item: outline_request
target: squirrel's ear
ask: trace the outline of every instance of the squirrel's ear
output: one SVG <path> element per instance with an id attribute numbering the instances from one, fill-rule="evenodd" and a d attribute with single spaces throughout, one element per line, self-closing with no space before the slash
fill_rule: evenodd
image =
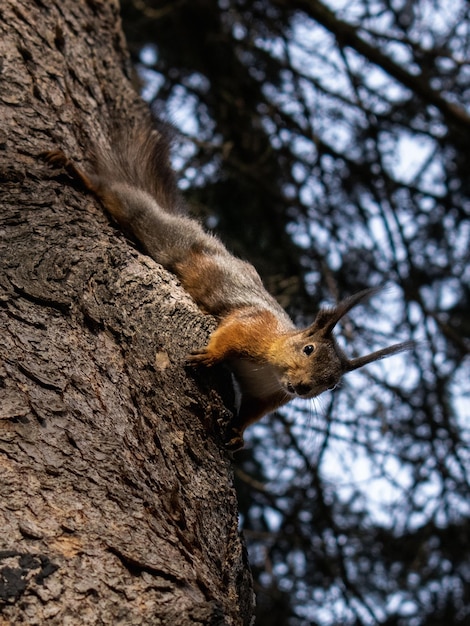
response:
<path id="1" fill-rule="evenodd" d="M 359 368 L 370 363 L 384 358 L 391 355 L 401 352 L 413 349 L 416 345 L 414 341 L 405 341 L 379 350 L 367 355 L 346 361 L 344 365 L 344 372 L 348 372 Z"/>
<path id="2" fill-rule="evenodd" d="M 321 309 L 317 315 L 315 320 L 311 326 L 307 329 L 309 336 L 320 333 L 324 337 L 331 334 L 335 326 L 343 316 L 351 310 L 355 306 L 365 299 L 370 297 L 382 289 L 382 287 L 377 287 L 366 289 L 343 300 L 335 307 L 328 309 Z"/>

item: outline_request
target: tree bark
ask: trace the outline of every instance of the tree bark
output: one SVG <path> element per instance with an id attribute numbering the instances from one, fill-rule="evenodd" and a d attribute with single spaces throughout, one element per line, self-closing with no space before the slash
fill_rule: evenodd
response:
<path id="1" fill-rule="evenodd" d="M 237 507 L 230 462 L 222 445 L 221 431 L 230 414 L 216 389 L 221 392 L 228 407 L 232 399 L 230 377 L 224 370 L 192 373 L 184 368 L 186 354 L 205 343 L 214 321 L 203 315 L 173 277 L 144 255 L 111 224 L 98 202 L 66 177 L 50 171 L 37 155 L 58 147 L 76 160 L 86 159 L 90 139 L 104 133 L 110 121 L 137 118 L 146 109 L 132 86 L 132 74 L 122 36 L 117 4 L 106 0 L 74 1 L 6 0 L 0 8 L 0 120 L 0 179 L 2 183 L 0 305 L 0 624 L 250 624 L 253 605 L 252 582 L 237 524 Z"/>

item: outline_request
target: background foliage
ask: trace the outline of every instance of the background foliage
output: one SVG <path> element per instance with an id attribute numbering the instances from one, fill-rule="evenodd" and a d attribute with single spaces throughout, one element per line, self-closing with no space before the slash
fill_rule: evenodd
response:
<path id="1" fill-rule="evenodd" d="M 254 262 L 268 286 L 300 324 L 311 320 L 318 306 L 366 287 L 384 283 L 391 287 L 349 316 L 341 330 L 341 340 L 349 353 L 363 353 L 395 341 L 413 338 L 419 343 L 414 353 L 398 356 L 348 376 L 340 388 L 309 405 L 300 403 L 250 429 L 247 449 L 238 457 L 239 500 L 258 596 L 258 625 L 395 624 L 399 625 L 466 624 L 470 622 L 470 510 L 469 501 L 470 191 L 469 162 L 470 144 L 470 8 L 464 0 L 208 0 L 124 0 L 121 5 L 125 29 L 145 95 L 159 114 L 180 129 L 175 157 L 182 187 L 195 210 L 234 252 Z"/>

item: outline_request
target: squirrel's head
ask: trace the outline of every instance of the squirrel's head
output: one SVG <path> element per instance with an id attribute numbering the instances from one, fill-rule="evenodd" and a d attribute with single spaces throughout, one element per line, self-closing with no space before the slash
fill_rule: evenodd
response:
<path id="1" fill-rule="evenodd" d="M 344 315 L 360 302 L 378 292 L 379 287 L 362 291 L 344 300 L 333 308 L 320 310 L 313 324 L 304 330 L 298 331 L 283 337 L 282 362 L 278 368 L 280 382 L 289 394 L 305 398 L 312 398 L 337 385 L 344 374 L 370 363 L 413 347 L 414 343 L 410 341 L 396 344 L 357 358 L 349 359 L 339 346 L 333 334 L 334 328 Z"/>

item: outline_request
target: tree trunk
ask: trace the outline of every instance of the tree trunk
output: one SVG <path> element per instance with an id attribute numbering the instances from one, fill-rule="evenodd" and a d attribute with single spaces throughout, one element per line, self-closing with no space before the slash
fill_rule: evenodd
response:
<path id="1" fill-rule="evenodd" d="M 214 322 L 202 314 L 172 276 L 143 254 L 112 225 L 97 201 L 65 176 L 50 171 L 37 155 L 57 147 L 79 161 L 87 157 L 89 140 L 105 132 L 111 120 L 136 119 L 146 108 L 134 91 L 116 4 L 107 0 L 72 1 L 4 0 L 0 9 L 1 92 L 0 179 L 2 183 L 0 305 L 0 624 L 250 624 L 253 599 L 251 579 L 237 525 L 237 505 L 229 460 L 221 443 L 221 429 L 229 414 L 214 388 L 225 391 L 230 403 L 230 378 L 226 372 L 194 372 L 184 369 L 185 355 L 205 342 Z"/>

